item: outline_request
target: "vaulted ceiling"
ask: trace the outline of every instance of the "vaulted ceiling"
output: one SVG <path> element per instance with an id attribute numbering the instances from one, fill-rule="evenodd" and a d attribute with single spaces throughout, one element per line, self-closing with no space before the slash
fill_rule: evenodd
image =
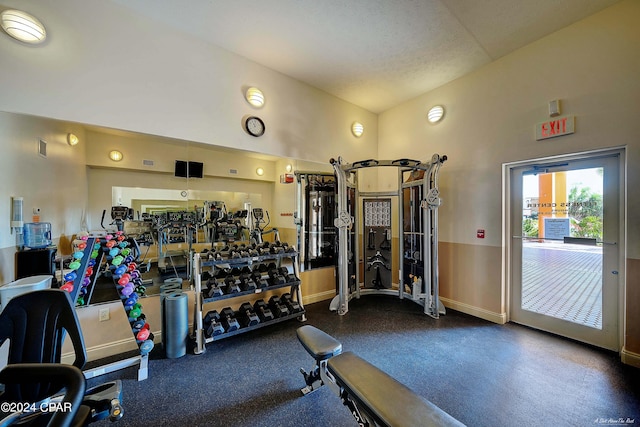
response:
<path id="1" fill-rule="evenodd" d="M 620 0 L 234 0 L 111 0 L 137 13 L 197 37 L 376 113 L 381 112 L 460 77 L 519 48 L 586 17 L 615 3 Z"/>

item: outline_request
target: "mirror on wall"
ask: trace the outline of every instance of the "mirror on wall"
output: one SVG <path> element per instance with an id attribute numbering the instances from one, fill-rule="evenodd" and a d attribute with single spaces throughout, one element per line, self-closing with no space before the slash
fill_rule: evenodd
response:
<path id="1" fill-rule="evenodd" d="M 265 226 L 279 228 L 281 240 L 295 245 L 297 238 L 295 219 L 295 185 L 281 182 L 282 175 L 297 169 L 327 171 L 333 170 L 328 163 L 296 160 L 169 138 L 26 115 L 0 112 L 0 123 L 7 132 L 0 139 L 15 167 L 4 172 L 10 195 L 25 195 L 25 206 L 42 208 L 41 221 L 52 223 L 52 237 L 60 236 L 58 255 L 70 255 L 73 236 L 83 230 L 99 235 L 118 228 L 119 217 L 125 227 L 125 217 L 129 233 L 148 236 L 139 240 L 141 257 L 150 268 L 156 268 L 159 259 L 158 250 L 164 257 L 164 277 L 178 277 L 184 275 L 179 271 L 190 242 L 202 246 L 247 237 L 246 228 L 253 228 L 251 211 L 255 208 L 262 210 L 271 223 Z M 179 220 L 194 220 L 199 226 L 192 239 L 178 227 L 159 239 L 158 230 L 144 223 L 143 217 L 167 215 L 171 212 L 186 213 Z M 177 176 L 176 161 L 202 163 L 202 177 Z M 223 216 L 239 217 L 237 223 L 243 226 L 213 229 L 201 223 L 212 220 L 212 214 L 217 220 Z M 50 153 L 47 159 L 29 151 L 30 143 L 45 139 Z M 97 293 L 93 302 L 113 301 L 119 297 L 115 294 L 101 297 Z M 15 251 L 14 243 L 3 235 L 3 250 Z M 80 142 L 74 146 L 67 144 L 67 133 L 74 133 Z M 12 180 L 21 173 L 16 169 L 31 170 L 26 179 Z M 116 161 L 108 156 L 111 151 L 120 151 L 121 157 Z M 3 275 L 11 277 L 10 267 L 2 265 Z M 156 292 L 155 286 L 149 286 L 150 293 Z M 72 192 L 74 203 L 68 203 Z M 159 243 L 165 244 L 159 251 Z"/>

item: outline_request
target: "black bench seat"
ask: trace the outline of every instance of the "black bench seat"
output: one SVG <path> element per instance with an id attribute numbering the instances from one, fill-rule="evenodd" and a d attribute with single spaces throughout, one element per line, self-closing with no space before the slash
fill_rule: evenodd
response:
<path id="1" fill-rule="evenodd" d="M 358 406 L 365 408 L 375 421 L 381 425 L 397 427 L 408 426 L 424 427 L 429 426 L 460 426 L 464 425 L 437 406 L 416 394 L 410 389 L 368 362 L 351 352 L 345 352 L 329 358 L 326 369 L 335 377 L 337 383 L 357 402 Z"/>
<path id="2" fill-rule="evenodd" d="M 297 329 L 297 335 L 300 342 L 308 353 L 312 355 L 317 362 L 322 361 L 341 353 L 342 349 L 342 344 L 334 338 L 321 330 L 309 325 L 305 325 Z"/>

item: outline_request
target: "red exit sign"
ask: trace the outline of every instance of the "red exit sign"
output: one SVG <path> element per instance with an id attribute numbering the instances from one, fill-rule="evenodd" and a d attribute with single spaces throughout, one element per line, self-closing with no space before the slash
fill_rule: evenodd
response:
<path id="1" fill-rule="evenodd" d="M 575 116 L 563 116 L 565 117 L 560 117 L 541 123 L 537 124 L 535 129 L 536 133 L 536 140 L 541 140 L 575 133 Z"/>

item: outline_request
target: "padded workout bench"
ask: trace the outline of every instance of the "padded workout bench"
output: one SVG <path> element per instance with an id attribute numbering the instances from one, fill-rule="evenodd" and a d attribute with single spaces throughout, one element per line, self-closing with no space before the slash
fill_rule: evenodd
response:
<path id="1" fill-rule="evenodd" d="M 460 422 L 444 411 L 420 396 L 376 367 L 351 352 L 342 352 L 342 344 L 333 337 L 310 325 L 306 325 L 297 329 L 297 336 L 302 345 L 315 360 L 314 368 L 308 373 L 301 369 L 307 385 L 301 391 L 306 395 L 326 383 L 342 400 L 344 405 L 347 406 L 360 426 L 464 426 Z"/>

